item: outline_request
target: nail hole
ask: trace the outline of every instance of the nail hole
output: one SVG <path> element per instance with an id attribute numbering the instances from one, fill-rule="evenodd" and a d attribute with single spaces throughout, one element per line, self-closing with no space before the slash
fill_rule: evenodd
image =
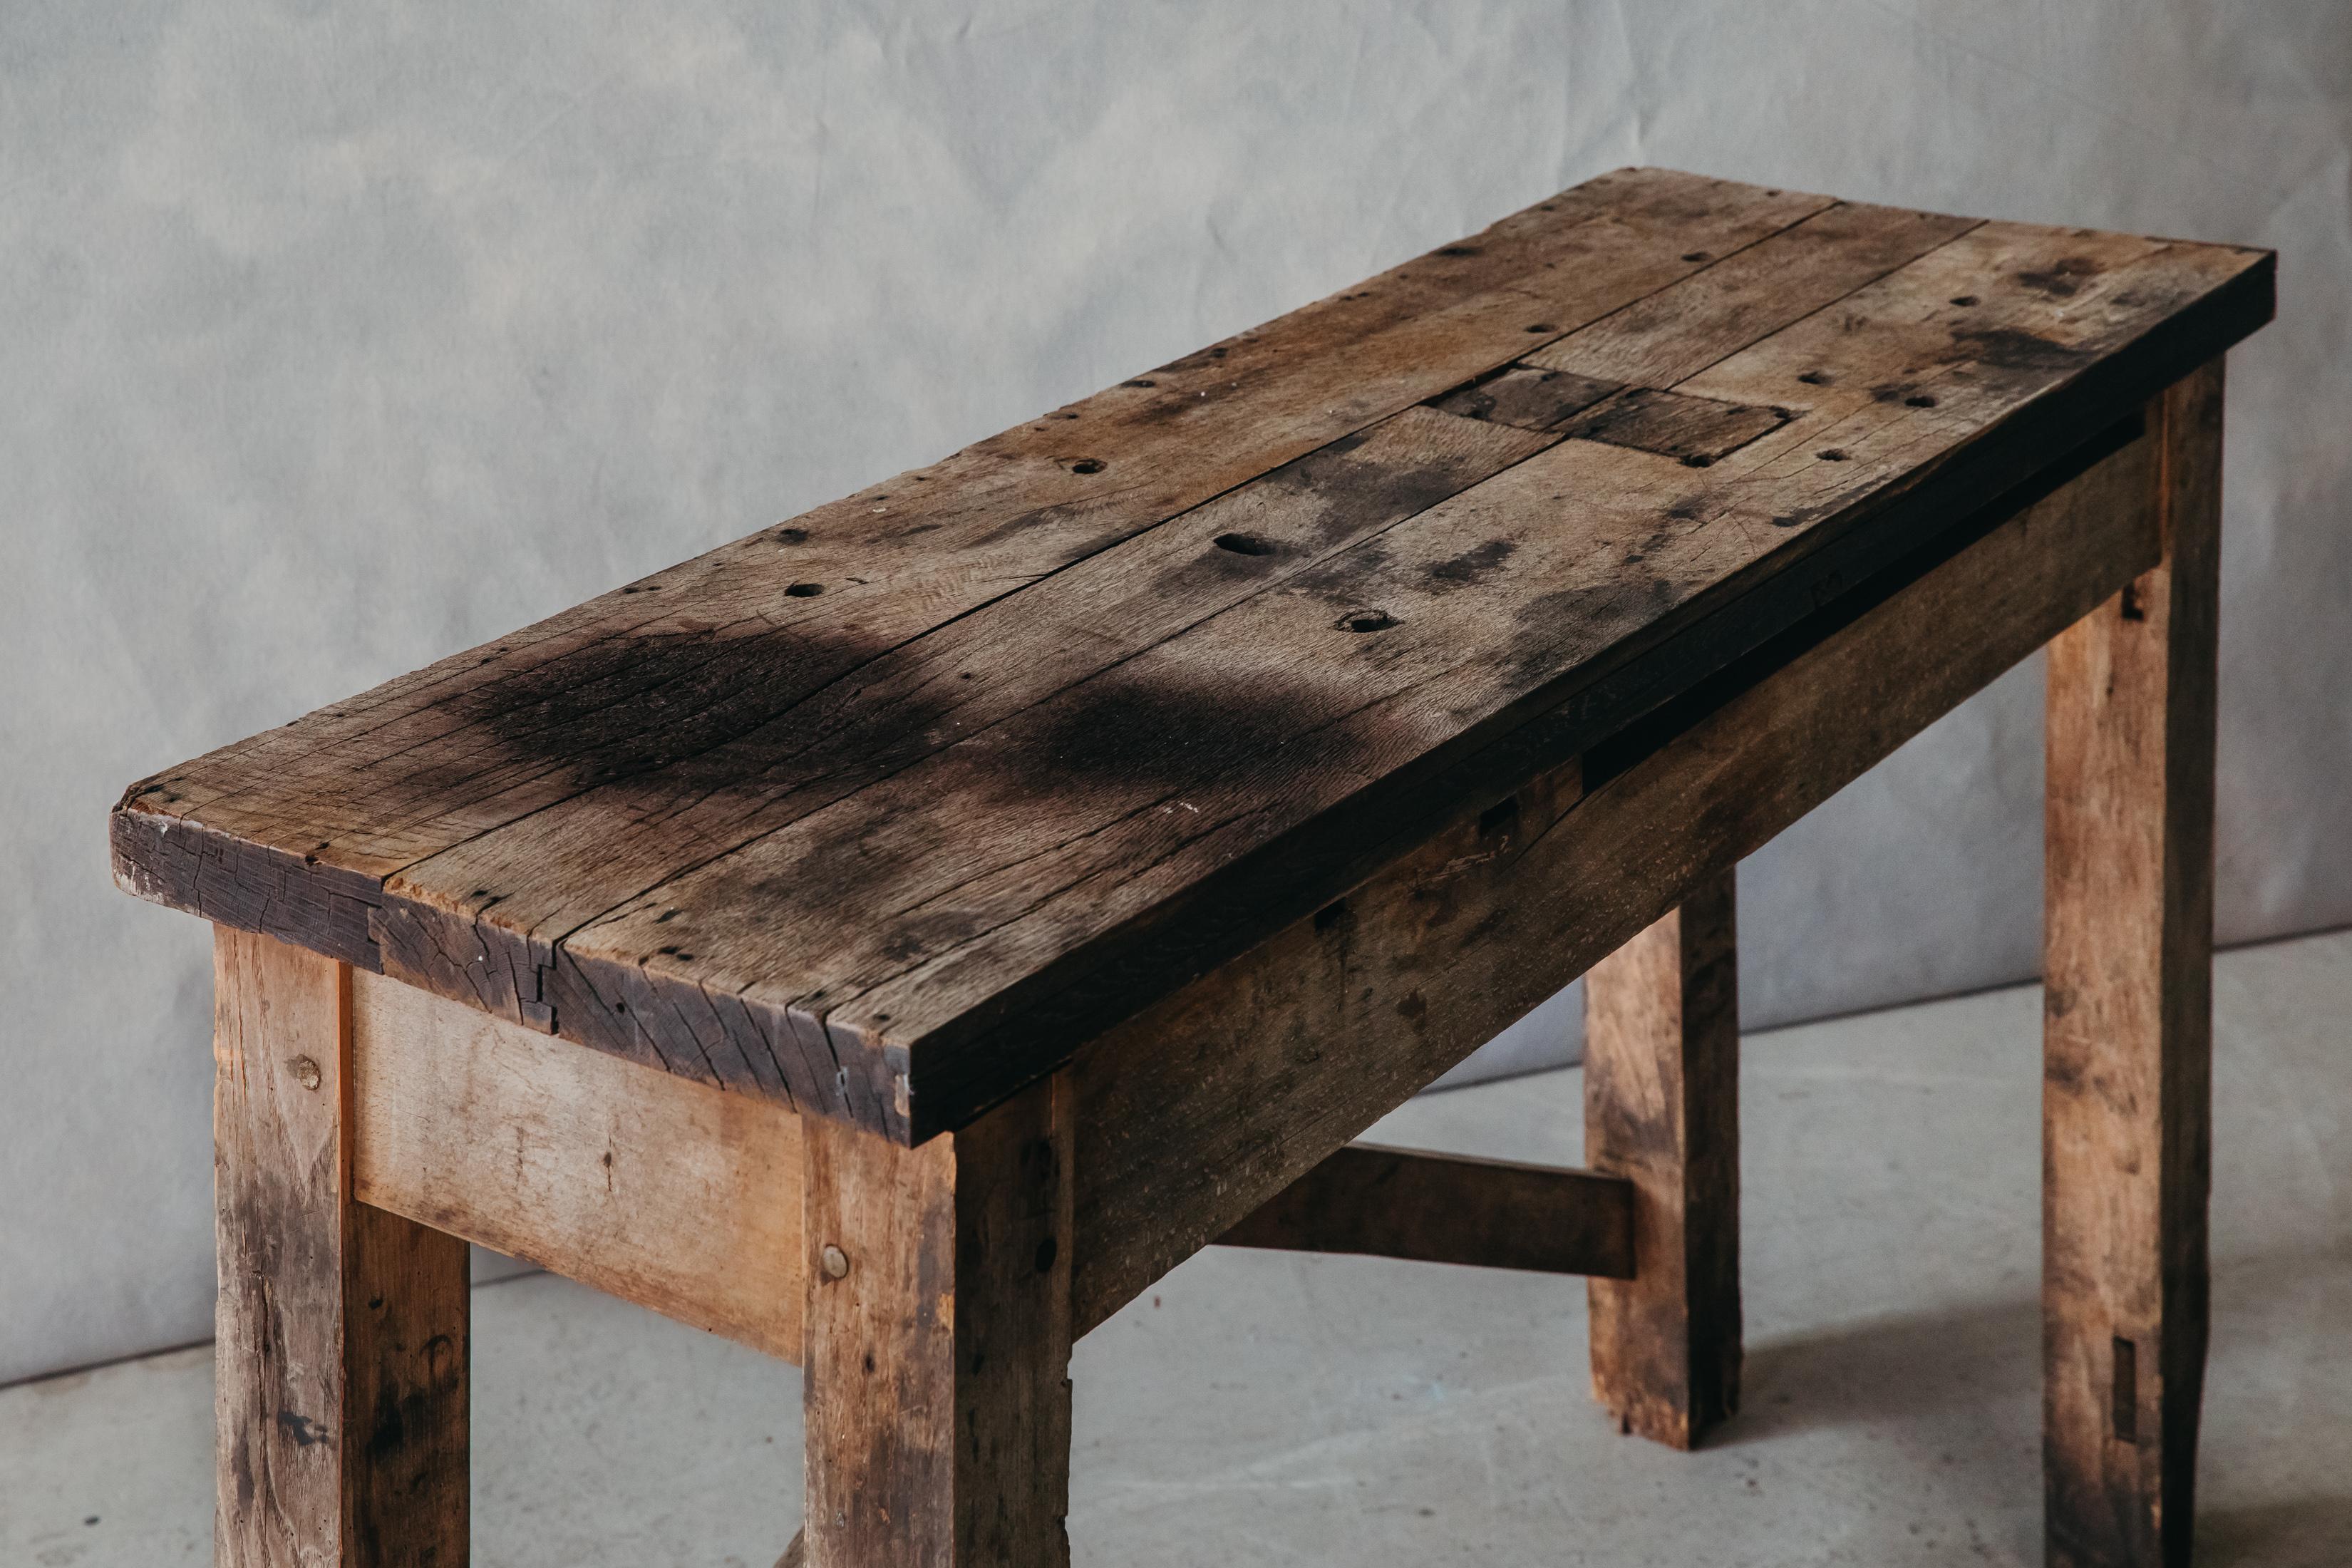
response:
<path id="1" fill-rule="evenodd" d="M 1147 378 L 1133 378 L 1122 384 L 1124 386 L 1135 388 L 1154 388 L 1157 384 L 1156 381 Z"/>
<path id="2" fill-rule="evenodd" d="M 1050 1273 L 1058 1253 L 1056 1239 L 1049 1236 L 1040 1243 L 1035 1253 L 1035 1271 L 1040 1274 Z"/>
<path id="3" fill-rule="evenodd" d="M 1816 370 L 1801 374 L 1798 378 L 1802 383 L 1814 385 L 1825 385 L 1830 384 L 1832 378 L 1825 373 Z"/>
<path id="4" fill-rule="evenodd" d="M 1930 408 L 1937 405 L 1937 399 L 1932 395 L 1915 395 L 1906 399 L 1906 405 L 1918 408 Z"/>
<path id="5" fill-rule="evenodd" d="M 823 594 L 824 590 L 823 584 L 813 583 L 795 583 L 788 586 L 785 591 L 788 596 L 802 598 L 817 596 Z"/>
<path id="6" fill-rule="evenodd" d="M 1685 253 L 1681 257 L 1682 261 L 1694 263 L 1706 261 L 1710 254 L 1703 250 L 1697 250 Z"/>
<path id="7" fill-rule="evenodd" d="M 1843 449 L 1832 447 L 1819 451 L 1816 455 L 1819 459 L 1831 462 L 1842 462 L 1849 459 L 1849 454 Z"/>
<path id="8" fill-rule="evenodd" d="M 1074 473 L 1087 475 L 1098 473 L 1106 468 L 1107 465 L 1103 460 L 1090 458 L 1078 460 L 1071 465 L 1071 468 Z"/>
<path id="9" fill-rule="evenodd" d="M 1347 912 L 1346 900 L 1340 900 L 1324 907 L 1312 917 L 1313 929 L 1318 932 L 1326 932 L 1337 926 L 1345 919 Z"/>
<path id="10" fill-rule="evenodd" d="M 773 537 L 778 543 L 790 545 L 803 542 L 808 539 L 809 535 L 806 530 L 796 527 L 786 527 L 778 530 Z"/>
<path id="11" fill-rule="evenodd" d="M 1540 322 L 1529 325 L 1523 330 L 1529 334 L 1539 334 L 1555 332 L 1559 331 L 1555 324 Z"/>
<path id="12" fill-rule="evenodd" d="M 1517 824 L 1518 814 L 1518 803 L 1514 796 L 1487 808 L 1482 813 L 1477 821 L 1477 832 L 1480 837 L 1492 837 L 1507 832 Z"/>
<path id="13" fill-rule="evenodd" d="M 1263 540 L 1251 535 L 1236 532 L 1227 532 L 1215 537 L 1213 542 L 1219 549 L 1239 554 L 1253 556 L 1267 555 L 1273 552 L 1273 546 Z"/>
<path id="14" fill-rule="evenodd" d="M 1685 466 L 1696 468 L 1704 468 L 1709 467 L 1715 459 L 1711 457 L 1702 454 L 1692 454 L 1684 457 L 1681 460 Z"/>
<path id="15" fill-rule="evenodd" d="M 1341 617 L 1336 624 L 1338 627 L 1354 633 L 1370 633 L 1390 628 L 1398 624 L 1395 618 L 1385 612 L 1377 610 L 1354 611 Z"/>
<path id="16" fill-rule="evenodd" d="M 1953 297 L 1950 300 L 1951 304 L 1958 307 L 1968 308 L 1976 306 L 1979 301 L 1976 295 L 1963 295 Z"/>
<path id="17" fill-rule="evenodd" d="M 1446 257 L 1470 257 L 1480 254 L 1475 247 L 1462 245 L 1454 245 L 1442 247 L 1434 253 L 1440 256 Z"/>

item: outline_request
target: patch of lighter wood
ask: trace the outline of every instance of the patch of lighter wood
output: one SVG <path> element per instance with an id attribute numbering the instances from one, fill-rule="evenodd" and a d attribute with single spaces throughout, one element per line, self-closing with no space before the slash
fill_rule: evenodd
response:
<path id="1" fill-rule="evenodd" d="M 801 1121 L 788 1110 L 553 1038 L 379 975 L 353 973 L 352 1171 L 356 1197 L 797 1363 L 803 1356 L 803 1284 Z"/>

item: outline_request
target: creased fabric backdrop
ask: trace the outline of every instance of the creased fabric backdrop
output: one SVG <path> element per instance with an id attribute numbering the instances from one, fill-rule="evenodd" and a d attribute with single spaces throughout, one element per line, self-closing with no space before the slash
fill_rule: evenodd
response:
<path id="1" fill-rule="evenodd" d="M 1349 283 L 1604 169 L 1639 161 L 1918 206 L 2278 247 L 2282 321 L 2232 359 L 2221 759 L 2221 934 L 2236 941 L 2352 920 L 2352 625 L 2342 606 L 2352 562 L 2352 8 L 2338 0 L 1627 0 L 1246 4 L 409 4 L 14 0 L 0 8 L 0 875 L 10 892 L 0 975 L 0 1379 L 206 1335 L 211 1315 L 207 934 L 110 888 L 102 818 L 123 784 L 964 444 Z M 1741 890 L 1747 1016 L 1759 1024 L 2029 976 L 2039 940 L 2039 673 L 2018 670 L 1748 864 Z M 1556 1003 L 1505 1040 L 1511 1060 L 1564 1059 L 1575 1007 Z"/>

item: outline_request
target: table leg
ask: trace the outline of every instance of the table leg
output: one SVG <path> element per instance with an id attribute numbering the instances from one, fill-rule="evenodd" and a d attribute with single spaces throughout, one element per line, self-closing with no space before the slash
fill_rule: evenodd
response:
<path id="1" fill-rule="evenodd" d="M 352 1199 L 347 1103 L 351 984 L 344 965 L 268 938 L 223 929 L 216 933 L 215 1175 L 219 1284 L 216 1326 L 218 1483 L 216 1561 L 238 1568 L 463 1568 L 467 1555 L 467 1259 L 464 1242 Z"/>
<path id="2" fill-rule="evenodd" d="M 1042 1082 L 965 1129 L 908 1150 L 845 1125 L 811 1117 L 805 1142 L 809 1297 L 805 1368 L 806 1491 L 805 1558 L 812 1568 L 1054 1568 L 1066 1565 L 1069 1421 L 1072 1096 L 1066 1077 Z"/>
<path id="3" fill-rule="evenodd" d="M 2048 671 L 2044 1150 L 2045 1482 L 2049 1563 L 2069 1568 L 2181 1565 L 2189 1562 L 2196 1447 L 2206 1344 L 2216 644 L 2222 373 L 2218 360 L 2175 385 L 2150 407 L 2165 552 L 2163 562 L 2051 645 Z"/>
<path id="4" fill-rule="evenodd" d="M 1595 1396 L 1631 1431 L 1685 1450 L 1737 1408 L 1742 1347 L 1739 1272 L 1738 1091 L 1738 1041 L 1733 872 L 1727 871 L 1696 888 L 1682 905 L 1607 958 L 1586 976 L 1586 1165 L 1634 1183 L 1634 1278 L 1591 1280 L 1591 1366 Z"/>

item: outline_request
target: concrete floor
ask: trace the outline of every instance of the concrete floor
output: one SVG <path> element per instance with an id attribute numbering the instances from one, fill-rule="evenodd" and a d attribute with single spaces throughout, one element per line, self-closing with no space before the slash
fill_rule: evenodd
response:
<path id="1" fill-rule="evenodd" d="M 2037 993 L 2023 988 L 1752 1036 L 1745 1060 L 1748 1409 L 1706 1452 L 1686 1458 L 1617 1435 L 1587 1400 L 1581 1281 L 1369 1260 L 1215 1251 L 1192 1260 L 1078 1347 L 1072 1535 L 1080 1564 L 1848 1564 L 2037 1563 Z M 2205 1422 L 2200 1563 L 2207 1568 L 2340 1568 L 2352 1562 L 2352 934 L 2337 933 L 2225 954 L 2218 981 L 2213 1337 Z M 491 1568 L 666 1564 L 767 1568 L 797 1525 L 799 1385 L 794 1370 L 543 1275 L 481 1289 L 476 1311 L 476 1561 Z M 0 1568 L 149 1568 L 210 1560 L 210 1351 L 198 1349 L 0 1391 Z M 1375 1134 L 1388 1141 L 1570 1163 L 1579 1156 L 1578 1078 L 1559 1072 L 1433 1096 L 1403 1109 Z"/>

